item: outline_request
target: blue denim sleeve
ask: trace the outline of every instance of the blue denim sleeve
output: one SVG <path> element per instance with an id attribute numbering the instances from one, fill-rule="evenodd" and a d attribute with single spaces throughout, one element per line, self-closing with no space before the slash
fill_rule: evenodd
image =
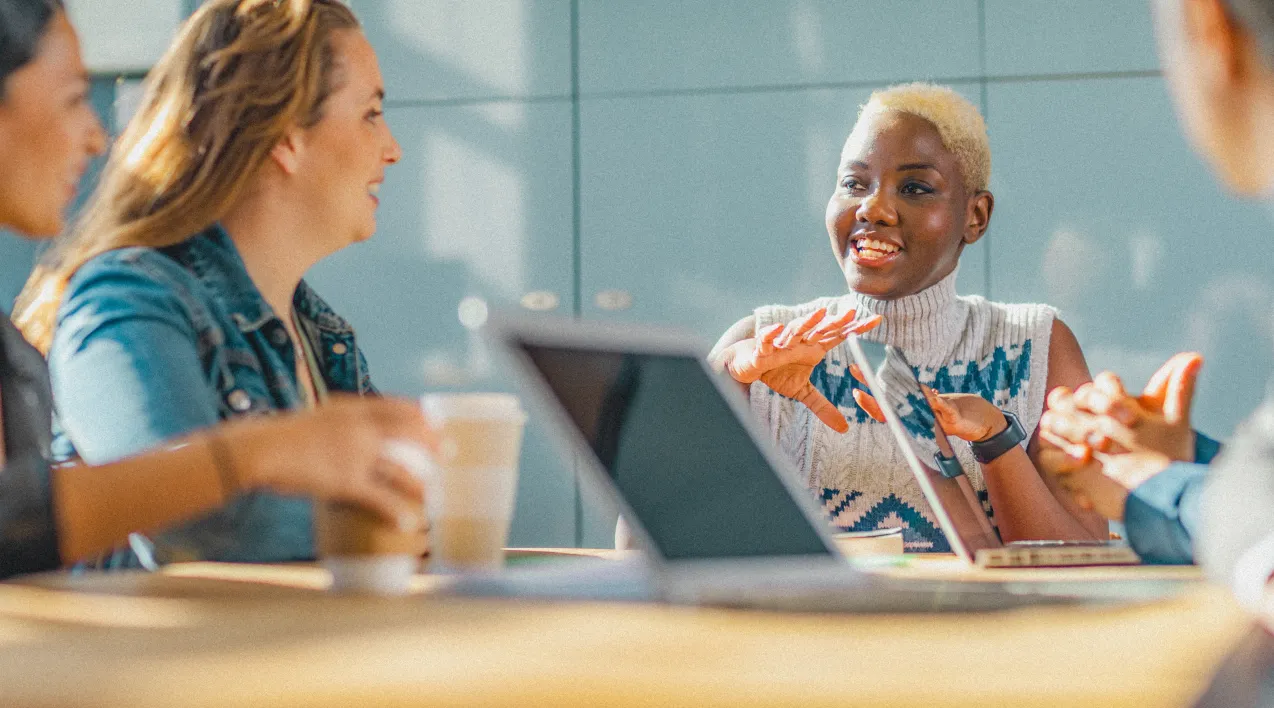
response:
<path id="1" fill-rule="evenodd" d="M 199 361 L 195 328 L 185 306 L 174 290 L 175 274 L 167 273 L 162 262 L 101 258 L 89 263 L 70 284 L 59 312 L 58 325 L 49 355 L 50 376 L 60 422 L 82 459 L 95 465 L 128 456 L 190 432 L 219 422 L 218 402 Z"/>
<path id="2" fill-rule="evenodd" d="M 1222 447 L 1221 443 L 1206 436 L 1200 432 L 1195 431 L 1195 463 L 1204 465 L 1209 464 L 1220 454 Z"/>
<path id="3" fill-rule="evenodd" d="M 1193 540 L 1197 532 L 1200 513 L 1200 496 L 1208 469 L 1207 465 L 1188 463 L 1175 463 L 1143 483 L 1131 492 L 1126 500 L 1124 525 L 1130 545 L 1147 563 L 1170 564 L 1187 564 L 1193 562 Z"/>

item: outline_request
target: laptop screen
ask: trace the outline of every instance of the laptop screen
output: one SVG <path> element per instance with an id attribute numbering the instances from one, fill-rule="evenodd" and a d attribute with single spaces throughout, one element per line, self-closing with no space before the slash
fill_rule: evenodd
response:
<path id="1" fill-rule="evenodd" d="M 829 549 L 802 509 L 721 394 L 701 361 L 691 356 L 625 353 L 519 343 L 584 439 L 661 554 L 669 560 L 829 554 Z"/>

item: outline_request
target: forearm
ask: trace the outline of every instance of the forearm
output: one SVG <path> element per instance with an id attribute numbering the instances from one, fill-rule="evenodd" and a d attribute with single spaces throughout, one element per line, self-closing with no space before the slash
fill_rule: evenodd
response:
<path id="1" fill-rule="evenodd" d="M 53 470 L 52 482 L 61 556 L 65 564 L 106 552 L 122 545 L 130 533 L 156 531 L 195 517 L 219 507 L 229 500 L 227 486 L 234 484 L 234 470 L 219 471 L 207 435 L 196 435 L 175 446 L 99 466 L 73 465 Z"/>
<path id="2" fill-rule="evenodd" d="M 1106 522 L 1098 517 L 1083 520 L 1066 508 L 1044 481 L 1030 457 L 1019 445 L 982 467 L 989 496 L 1001 536 L 1005 542 L 1020 540 L 1080 540 L 1103 539 L 1107 537 Z"/>

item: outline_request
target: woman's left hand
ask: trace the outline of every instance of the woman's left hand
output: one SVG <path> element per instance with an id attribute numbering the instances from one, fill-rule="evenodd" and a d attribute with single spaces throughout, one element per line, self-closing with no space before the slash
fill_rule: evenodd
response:
<path id="1" fill-rule="evenodd" d="M 922 385 L 922 390 L 928 402 L 944 432 L 970 442 L 979 442 L 990 438 L 1006 429 L 1009 424 L 1000 410 L 980 396 L 966 393 L 938 394 L 934 389 Z"/>
<path id="2" fill-rule="evenodd" d="M 974 394 L 940 394 L 930 387 L 921 385 L 922 391 L 942 428 L 946 434 L 955 436 L 963 440 L 976 442 L 992 437 L 1005 429 L 1008 424 L 1002 412 L 986 400 Z M 879 422 L 885 422 L 885 418 L 876 399 L 866 391 L 855 388 L 852 394 L 855 401 L 869 416 Z M 850 364 L 851 375 L 863 386 L 869 386 L 857 364 Z"/>

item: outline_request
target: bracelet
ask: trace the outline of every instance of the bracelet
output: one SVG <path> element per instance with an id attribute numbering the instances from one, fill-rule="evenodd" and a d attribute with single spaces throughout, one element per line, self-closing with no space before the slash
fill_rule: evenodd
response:
<path id="1" fill-rule="evenodd" d="M 207 437 L 207 444 L 214 467 L 217 473 L 224 498 L 228 501 L 238 495 L 239 491 L 238 479 L 231 456 L 225 442 L 221 436 L 215 433 L 210 433 Z"/>
<path id="2" fill-rule="evenodd" d="M 976 460 L 982 464 L 988 464 L 1018 445 L 1027 438 L 1026 434 L 1019 420 L 1013 413 L 1001 410 L 1007 424 L 1005 429 L 997 434 L 985 440 L 977 442 L 969 442 L 969 446 Z"/>

